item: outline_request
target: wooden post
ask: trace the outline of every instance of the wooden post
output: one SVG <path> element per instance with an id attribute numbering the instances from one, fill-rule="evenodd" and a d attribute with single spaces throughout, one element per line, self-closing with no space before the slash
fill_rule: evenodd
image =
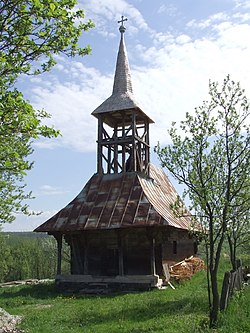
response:
<path id="1" fill-rule="evenodd" d="M 133 141 L 132 143 L 131 158 L 131 162 L 132 170 L 130 171 L 137 171 L 136 158 L 136 147 L 135 140 L 136 124 L 136 117 L 134 113 L 132 115 L 132 137 Z"/>
<path id="2" fill-rule="evenodd" d="M 107 173 L 110 174 L 112 169 L 112 164 L 111 157 L 112 153 L 110 144 L 109 146 L 108 144 L 107 151 L 108 149 L 107 154 Z"/>
<path id="3" fill-rule="evenodd" d="M 156 271 L 155 258 L 155 239 L 152 235 L 151 242 L 151 273 L 152 275 L 156 275 Z"/>
<path id="4" fill-rule="evenodd" d="M 118 239 L 118 247 L 119 263 L 119 275 L 122 276 L 124 275 L 124 270 L 123 253 L 123 236 L 122 232 L 118 230 L 118 235 L 117 233 Z"/>
<path id="5" fill-rule="evenodd" d="M 237 269 L 242 266 L 241 260 L 239 259 L 237 259 L 236 262 L 236 269 Z"/>
<path id="6" fill-rule="evenodd" d="M 236 288 L 238 290 L 240 290 L 242 286 L 243 279 L 242 264 L 240 259 L 237 259 L 236 262 L 237 279 L 237 283 Z"/>
<path id="7" fill-rule="evenodd" d="M 118 173 L 118 145 L 117 128 L 117 124 L 116 126 L 115 124 L 114 129 L 113 137 L 115 141 L 114 146 L 114 173 Z"/>
<path id="8" fill-rule="evenodd" d="M 62 234 L 60 234 L 56 236 L 55 237 L 57 241 L 57 275 L 61 275 L 61 269 L 62 253 Z"/>
<path id="9" fill-rule="evenodd" d="M 101 118 L 99 116 L 98 121 L 98 141 L 97 158 L 97 171 L 100 175 L 101 174 L 103 173 L 102 156 L 102 136 L 103 122 Z"/>
<path id="10" fill-rule="evenodd" d="M 229 292 L 231 280 L 231 273 L 229 272 L 225 272 L 222 288 L 220 303 L 220 309 L 221 311 L 226 309 L 227 307 L 229 295 L 230 291 Z"/>
<path id="11" fill-rule="evenodd" d="M 123 143 L 122 146 L 122 172 L 126 172 L 126 143 Z M 121 134 L 122 140 L 125 140 L 125 120 L 124 115 L 123 113 L 122 126 L 122 132 Z"/>
<path id="12" fill-rule="evenodd" d="M 88 242 L 87 235 L 85 235 L 84 240 L 84 275 L 88 275 Z"/>
<path id="13" fill-rule="evenodd" d="M 74 274 L 83 274 L 84 269 L 84 265 L 82 261 L 81 252 L 81 250 L 79 246 L 79 241 L 78 237 L 80 236 L 73 235 L 71 239 L 72 239 L 72 251 L 73 257 L 72 261 L 74 266 Z"/>
<path id="14" fill-rule="evenodd" d="M 231 278 L 229 292 L 229 296 L 232 297 L 233 295 L 234 290 L 235 286 L 236 277 L 237 273 L 236 271 L 231 271 L 230 274 L 231 274 Z"/>
<path id="15" fill-rule="evenodd" d="M 149 174 L 148 166 L 150 161 L 150 154 L 149 137 L 149 124 L 148 121 L 145 125 L 146 129 L 146 134 L 145 141 L 146 139 L 145 150 L 145 168 L 146 174 Z"/>

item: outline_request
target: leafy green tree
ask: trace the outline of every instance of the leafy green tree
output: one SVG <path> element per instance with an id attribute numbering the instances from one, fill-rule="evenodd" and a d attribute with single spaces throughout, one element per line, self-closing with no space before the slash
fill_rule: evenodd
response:
<path id="1" fill-rule="evenodd" d="M 179 131 L 174 123 L 169 131 L 172 143 L 162 149 L 158 144 L 156 150 L 161 162 L 179 182 L 185 185 L 184 197 L 188 196 L 191 203 L 191 211 L 202 219 L 208 246 L 208 264 L 211 292 L 209 296 L 211 301 L 210 308 L 210 327 L 215 326 L 217 321 L 219 306 L 219 294 L 217 276 L 223 242 L 229 236 L 233 221 L 240 221 L 245 218 L 246 208 L 250 204 L 249 185 L 250 164 L 249 143 L 249 103 L 239 84 L 232 81 L 228 75 L 221 86 L 216 82 L 209 82 L 209 89 L 210 100 L 195 109 L 195 115 L 186 114 L 186 120 L 181 121 Z"/>
<path id="2" fill-rule="evenodd" d="M 22 236 L 17 235 L 7 235 L 6 237 L 2 236 L 2 240 L 4 240 L 4 248 L 1 248 L 1 236 L 0 239 L 0 249 L 1 253 L 8 254 L 8 258 L 5 262 L 5 273 L 2 282 L 6 282 L 15 280 L 26 279 L 35 279 L 54 278 L 56 270 L 56 258 L 53 254 L 49 252 L 47 245 L 51 243 L 56 243 L 53 239 L 45 237 L 34 237 L 22 235 Z"/>
<path id="3" fill-rule="evenodd" d="M 25 199 L 31 198 L 31 194 L 25 192 L 24 177 L 26 171 L 31 169 L 33 164 L 28 158 L 33 150 L 31 145 L 33 140 L 41 136 L 49 138 L 58 136 L 59 132 L 52 127 L 44 126 L 44 120 L 50 116 L 46 112 L 35 110 L 29 102 L 25 100 L 21 92 L 15 88 L 16 81 L 21 74 L 37 75 L 49 70 L 56 64 L 55 55 L 62 54 L 70 57 L 89 54 L 90 50 L 89 46 L 82 48 L 77 44 L 82 32 L 94 27 L 91 21 L 84 22 L 84 11 L 76 8 L 77 0 L 5 0 L 0 2 L 0 223 L 13 221 L 15 213 L 19 212 L 28 213 L 28 206 L 23 203 Z"/>
<path id="4" fill-rule="evenodd" d="M 78 41 L 83 31 L 90 29 L 93 25 L 92 21 L 83 22 L 84 16 L 84 11 L 80 9 L 76 10 L 77 0 L 5 0 L 0 2 L 0 71 L 1 81 L 11 83 L 16 80 L 17 76 L 22 73 L 33 73 L 37 74 L 49 70 L 56 63 L 53 55 L 62 53 L 68 56 L 83 55 L 87 54 L 91 51 L 89 46 L 82 48 L 78 46 Z"/>
<path id="5" fill-rule="evenodd" d="M 6 241 L 6 236 L 0 234 L 0 254 L 1 252 L 0 261 L 0 283 L 6 281 L 9 271 L 9 265 L 13 264 L 12 263 L 12 258 L 10 249 Z"/>
<path id="6" fill-rule="evenodd" d="M 2 93 L 0 96 L 0 222 L 11 222 L 14 218 L 13 213 L 21 211 L 27 213 L 27 205 L 23 205 L 22 201 L 31 197 L 31 193 L 25 193 L 23 182 L 26 171 L 32 169 L 33 163 L 26 158 L 31 154 L 33 150 L 31 146 L 32 140 L 37 138 L 41 135 L 45 137 L 50 137 L 55 136 L 59 133 L 53 129 L 41 124 L 42 119 L 48 116 L 44 111 L 40 112 L 34 110 L 30 104 L 24 100 L 22 94 L 16 90 L 7 90 L 1 89 Z"/>

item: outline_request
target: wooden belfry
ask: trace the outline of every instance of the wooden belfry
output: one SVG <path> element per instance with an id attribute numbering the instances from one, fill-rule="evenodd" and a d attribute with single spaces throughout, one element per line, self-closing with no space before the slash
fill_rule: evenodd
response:
<path id="1" fill-rule="evenodd" d="M 115 72 L 112 95 L 93 111 L 92 115 L 98 119 L 97 160 L 97 170 L 74 199 L 52 217 L 34 230 L 38 232 L 46 232 L 55 237 L 58 247 L 58 256 L 56 284 L 60 290 L 81 291 L 102 287 L 112 290 L 147 290 L 152 287 L 159 287 L 168 277 L 165 272 L 168 262 L 178 261 L 193 254 L 195 250 L 194 241 L 189 234 L 189 229 L 192 222 L 190 217 L 177 217 L 171 209 L 177 198 L 178 194 L 162 169 L 150 164 L 149 129 L 149 124 L 153 122 L 142 110 L 134 98 L 128 60 L 124 40 L 125 27 L 123 22 L 127 20 L 122 17 L 121 24 L 119 29 L 121 36 Z M 63 238 L 70 249 L 70 273 L 63 275 L 61 269 L 62 255 L 62 242 Z"/>
<path id="2" fill-rule="evenodd" d="M 149 124 L 153 122 L 140 108 L 134 98 L 130 72 L 124 40 L 124 34 L 126 29 L 123 23 L 126 19 L 122 16 L 120 28 L 121 37 L 116 66 L 112 95 L 106 100 L 96 109 L 92 113 L 98 120 L 98 140 L 97 169 L 98 173 L 108 173 L 131 172 L 131 171 L 148 173 L 148 166 L 150 161 L 149 152 L 150 154 L 149 137 Z M 105 128 L 106 124 L 109 128 Z"/>

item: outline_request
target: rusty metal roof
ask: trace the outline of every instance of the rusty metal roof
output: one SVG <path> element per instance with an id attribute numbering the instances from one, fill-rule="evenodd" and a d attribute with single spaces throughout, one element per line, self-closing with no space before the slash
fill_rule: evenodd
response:
<path id="1" fill-rule="evenodd" d="M 132 85 L 131 77 L 128 59 L 125 45 L 124 40 L 123 33 L 121 33 L 121 37 L 117 59 L 113 86 L 113 90 L 112 95 L 108 98 L 98 107 L 91 113 L 97 118 L 99 114 L 110 113 L 125 110 L 131 110 L 135 109 L 145 117 L 147 117 L 150 123 L 155 122 L 151 119 L 144 113 L 135 99 L 133 92 Z"/>
<path id="2" fill-rule="evenodd" d="M 76 198 L 74 199 L 65 207 L 39 227 L 34 230 L 37 232 L 61 232 L 65 233 L 75 231 L 80 231 L 92 229 L 103 229 L 126 228 L 145 226 L 170 226 L 183 229 L 188 229 L 192 220 L 188 217 L 177 218 L 170 209 L 170 204 L 175 202 L 177 197 L 177 193 L 162 169 L 150 165 L 150 177 L 133 172 L 115 174 L 93 175 Z"/>

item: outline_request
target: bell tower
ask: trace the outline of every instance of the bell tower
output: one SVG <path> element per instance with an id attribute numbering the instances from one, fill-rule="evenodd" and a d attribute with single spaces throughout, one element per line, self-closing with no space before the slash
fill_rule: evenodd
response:
<path id="1" fill-rule="evenodd" d="M 135 99 L 133 93 L 131 77 L 126 49 L 124 40 L 124 36 L 126 29 L 123 22 L 128 20 L 122 16 L 121 20 L 117 23 L 121 23 L 119 30 L 121 34 L 120 42 L 116 65 L 112 95 L 91 113 L 98 119 L 97 160 L 97 172 L 100 174 L 106 174 L 130 172 L 136 172 L 148 174 L 148 168 L 150 160 L 149 131 L 149 124 L 153 122 L 141 109 Z"/>

